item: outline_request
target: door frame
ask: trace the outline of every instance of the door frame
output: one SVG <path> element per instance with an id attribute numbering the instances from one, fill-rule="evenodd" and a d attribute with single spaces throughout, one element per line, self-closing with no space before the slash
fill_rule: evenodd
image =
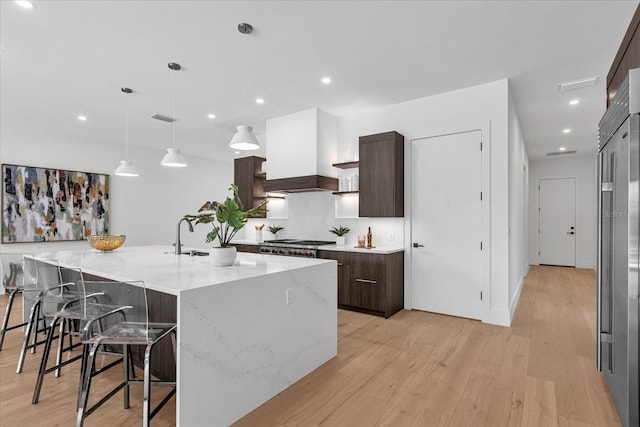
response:
<path id="1" fill-rule="evenodd" d="M 540 265 L 540 232 L 540 182 L 546 180 L 570 179 L 574 179 L 575 184 L 574 205 L 575 203 L 574 216 L 574 225 L 576 232 L 574 242 L 574 268 L 577 268 L 578 263 L 577 244 L 578 237 L 580 230 L 578 230 L 577 217 L 579 197 L 579 181 L 577 176 L 553 176 L 549 177 L 537 177 L 536 182 L 536 195 L 535 202 L 536 224 L 537 229 L 536 238 L 536 251 L 535 258 L 536 262 L 535 265 Z"/>
<path id="2" fill-rule="evenodd" d="M 420 137 L 408 138 L 409 143 L 405 150 L 405 184 L 405 211 L 409 216 L 409 220 L 405 222 L 405 245 L 405 253 L 409 256 L 405 256 L 405 307 L 413 309 L 413 289 L 414 285 L 412 263 L 413 254 L 412 247 L 412 224 L 414 220 L 412 214 L 413 186 L 413 143 L 416 141 L 462 133 L 469 133 L 479 131 L 482 143 L 481 162 L 481 188 L 483 200 L 481 207 L 481 237 L 483 245 L 481 257 L 481 289 L 483 296 L 481 303 L 481 321 L 492 323 L 491 304 L 491 165 L 491 121 L 474 121 L 464 124 L 460 124 L 425 132 Z"/>

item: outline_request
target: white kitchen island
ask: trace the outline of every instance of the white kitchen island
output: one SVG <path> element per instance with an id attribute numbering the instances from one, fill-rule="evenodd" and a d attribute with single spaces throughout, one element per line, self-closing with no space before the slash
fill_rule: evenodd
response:
<path id="1" fill-rule="evenodd" d="M 239 253 L 236 263 L 230 267 L 214 267 L 206 257 L 172 254 L 172 247 L 158 246 L 123 247 L 112 253 L 101 253 L 92 249 L 55 252 L 41 255 L 57 259 L 63 267 L 79 267 L 86 273 L 118 281 L 143 280 L 149 289 L 176 296 L 178 332 L 177 363 L 177 424 L 181 426 L 225 426 L 231 424 L 324 363 L 337 355 L 337 269 L 335 261 L 327 260 Z"/>

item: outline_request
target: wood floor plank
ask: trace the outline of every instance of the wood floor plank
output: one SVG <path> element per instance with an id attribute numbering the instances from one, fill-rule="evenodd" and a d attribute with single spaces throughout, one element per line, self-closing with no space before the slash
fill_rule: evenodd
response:
<path id="1" fill-rule="evenodd" d="M 525 391 L 525 396 L 523 408 L 523 414 L 522 427 L 554 427 L 558 425 L 558 418 L 556 405 L 555 386 L 554 382 L 528 376 L 526 380 Z"/>

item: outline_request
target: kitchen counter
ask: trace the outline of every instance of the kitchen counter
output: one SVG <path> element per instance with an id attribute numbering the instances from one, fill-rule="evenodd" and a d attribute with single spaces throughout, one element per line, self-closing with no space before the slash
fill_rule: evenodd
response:
<path id="1" fill-rule="evenodd" d="M 239 253 L 236 263 L 230 267 L 214 267 L 207 257 L 192 257 L 188 255 L 174 255 L 171 247 L 159 246 L 139 247 L 123 247 L 112 253 L 102 253 L 92 249 L 43 253 L 38 255 L 56 259 L 65 267 L 78 267 L 93 275 L 119 281 L 144 280 L 148 288 L 176 296 L 178 332 L 177 339 L 177 393 L 176 418 L 178 426 L 228 426 L 335 356 L 337 352 L 337 282 L 336 261 L 327 260 Z"/>
<path id="2" fill-rule="evenodd" d="M 326 245 L 318 246 L 318 250 L 336 251 L 347 252 L 369 253 L 384 254 L 390 254 L 404 251 L 404 248 L 400 247 L 388 247 L 378 246 L 374 248 L 368 249 L 362 248 L 358 248 L 351 246 L 346 245 L 344 246 L 339 246 L 335 245 Z M 231 243 L 235 244 L 248 245 L 257 245 L 261 244 L 251 240 L 235 240 Z M 282 257 L 285 258 L 294 258 L 292 257 Z"/>

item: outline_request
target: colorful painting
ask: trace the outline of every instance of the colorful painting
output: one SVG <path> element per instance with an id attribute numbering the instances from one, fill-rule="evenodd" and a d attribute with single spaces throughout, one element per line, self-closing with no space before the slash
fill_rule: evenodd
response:
<path id="1" fill-rule="evenodd" d="M 102 174 L 2 164 L 3 185 L 2 190 L 2 243 L 35 242 L 82 240 L 92 234 L 108 234 L 110 214 L 109 176 Z"/>

